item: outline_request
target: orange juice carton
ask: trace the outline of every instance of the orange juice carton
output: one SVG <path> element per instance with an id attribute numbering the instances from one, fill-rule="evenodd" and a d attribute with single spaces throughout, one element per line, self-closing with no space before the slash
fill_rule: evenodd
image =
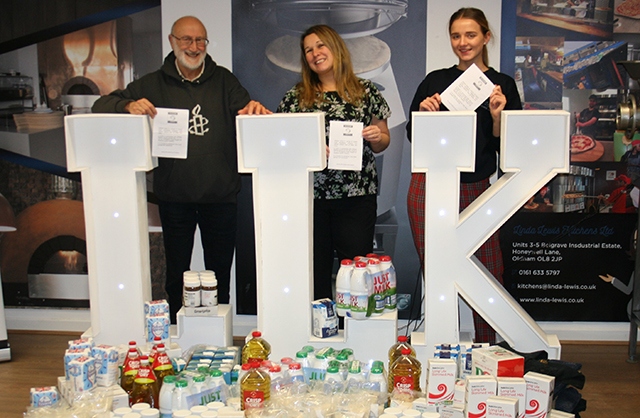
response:
<path id="1" fill-rule="evenodd" d="M 35 407 L 39 407 L 52 406 L 58 403 L 59 399 L 59 394 L 57 388 L 54 386 L 50 386 L 46 387 L 38 387 L 30 389 L 31 406 Z"/>
<path id="2" fill-rule="evenodd" d="M 147 315 L 154 316 L 158 315 L 169 314 L 169 306 L 166 300 L 163 299 L 161 300 L 148 301 L 144 303 L 144 314 Z"/>
<path id="3" fill-rule="evenodd" d="M 527 372 L 524 377 L 527 385 L 526 396 L 525 418 L 548 418 L 548 413 L 552 408 L 552 398 L 555 381 L 555 377 L 534 372 Z"/>
<path id="4" fill-rule="evenodd" d="M 453 404 L 454 393 L 457 371 L 457 362 L 453 359 L 446 359 L 432 358 L 428 360 L 427 381 L 427 400 L 428 406 L 435 406 L 436 410 L 440 406 L 446 403 Z"/>
<path id="5" fill-rule="evenodd" d="M 517 398 L 504 397 L 498 396 L 492 396 L 487 399 L 486 418 L 518 418 L 518 404 L 519 402 Z"/>
<path id="6" fill-rule="evenodd" d="M 71 348 L 66 350 L 65 351 L 64 360 L 65 373 L 65 377 L 68 381 L 70 379 L 69 370 L 69 363 L 74 359 L 81 357 L 91 357 L 91 350 L 87 348 Z"/>
<path id="7" fill-rule="evenodd" d="M 477 375 L 488 374 L 497 377 L 523 377 L 524 371 L 524 358 L 521 356 L 499 346 L 491 346 L 486 348 L 477 348 L 472 351 L 472 364 L 473 374 Z"/>
<path id="8" fill-rule="evenodd" d="M 92 348 L 92 356 L 95 362 L 96 384 L 102 387 L 108 387 L 117 383 L 118 375 L 119 355 L 117 350 L 115 347 L 107 345 L 98 345 Z"/>
<path id="9" fill-rule="evenodd" d="M 505 377 L 498 377 L 497 380 L 498 384 L 497 389 L 497 395 L 500 396 L 514 398 L 518 399 L 518 418 L 524 418 L 526 403 L 526 388 L 527 386 L 525 378 Z"/>
<path id="10" fill-rule="evenodd" d="M 480 418 L 485 416 L 487 399 L 491 396 L 496 396 L 497 384 L 496 378 L 490 375 L 473 375 L 467 377 L 467 381 L 465 399 L 466 408 L 465 409 L 465 418 Z"/>
<path id="11" fill-rule="evenodd" d="M 83 357 L 85 356 L 70 360 L 69 367 L 69 374 L 72 387 L 75 392 L 91 391 L 95 386 L 96 381 L 95 368 L 95 360 L 91 357 Z"/>

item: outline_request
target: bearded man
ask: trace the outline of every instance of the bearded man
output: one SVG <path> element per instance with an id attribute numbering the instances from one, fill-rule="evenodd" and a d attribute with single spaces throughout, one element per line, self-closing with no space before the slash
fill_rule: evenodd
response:
<path id="1" fill-rule="evenodd" d="M 196 226 L 200 228 L 206 269 L 215 271 L 218 282 L 218 298 L 220 303 L 229 303 L 230 273 L 235 247 L 237 216 L 237 194 L 240 189 L 240 178 L 237 167 L 235 116 L 239 114 L 267 114 L 271 112 L 259 103 L 250 99 L 250 95 L 229 70 L 216 64 L 206 51 L 209 42 L 206 29 L 200 20 L 192 16 L 185 16 L 174 22 L 168 39 L 173 50 L 165 59 L 161 68 L 132 82 L 123 90 L 117 90 L 98 99 L 92 108 L 93 113 L 128 113 L 153 117 L 157 114 L 156 107 L 187 109 L 190 113 L 187 159 L 160 158 L 153 174 L 153 189 L 158 201 L 164 240 L 166 263 L 166 280 L 165 284 L 172 323 L 176 323 L 176 315 L 182 304 L 182 273 L 189 270 Z"/>

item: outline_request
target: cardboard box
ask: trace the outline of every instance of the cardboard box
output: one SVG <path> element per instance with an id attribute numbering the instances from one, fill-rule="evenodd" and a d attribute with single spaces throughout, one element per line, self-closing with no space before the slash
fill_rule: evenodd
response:
<path id="1" fill-rule="evenodd" d="M 526 401 L 526 406 L 525 418 L 529 417 L 534 418 L 544 418 L 548 416 L 548 412 L 552 409 L 552 399 L 555 381 L 555 377 L 534 372 L 529 372 L 525 374 L 524 378 L 527 384 Z"/>
<path id="2" fill-rule="evenodd" d="M 54 386 L 50 386 L 46 387 L 30 388 L 31 406 L 36 407 L 43 407 L 52 406 L 58 403 L 59 399 L 59 394 L 57 388 Z"/>
<path id="3" fill-rule="evenodd" d="M 474 375 L 491 375 L 495 377 L 523 377 L 524 371 L 524 358 L 514 353 L 499 346 L 490 346 L 492 347 L 474 349 L 472 352 L 472 366 Z"/>
<path id="4" fill-rule="evenodd" d="M 523 418 L 525 413 L 526 405 L 526 390 L 527 386 L 525 378 L 503 377 L 499 377 L 497 380 L 497 395 L 506 397 L 517 398 L 519 407 L 518 418 Z"/>
<path id="5" fill-rule="evenodd" d="M 519 403 L 517 398 L 506 397 L 496 396 L 492 396 L 487 399 L 486 418 L 517 418 L 519 409 L 518 404 Z"/>
<path id="6" fill-rule="evenodd" d="M 330 337 L 338 334 L 338 319 L 335 304 L 332 300 L 326 298 L 313 301 L 312 304 L 312 332 L 315 337 L 322 338 Z"/>
<path id="7" fill-rule="evenodd" d="M 495 377 L 488 375 L 477 375 L 473 376 L 468 376 L 466 380 L 467 380 L 465 400 L 465 417 L 468 418 L 480 417 L 485 415 L 486 411 L 486 403 L 488 398 L 496 395 L 497 383 Z"/>
<path id="8" fill-rule="evenodd" d="M 454 391 L 458 366 L 456 361 L 452 359 L 441 359 L 433 358 L 428 360 L 427 379 L 427 401 L 428 405 L 438 407 L 445 404 L 453 404 L 454 395 Z"/>

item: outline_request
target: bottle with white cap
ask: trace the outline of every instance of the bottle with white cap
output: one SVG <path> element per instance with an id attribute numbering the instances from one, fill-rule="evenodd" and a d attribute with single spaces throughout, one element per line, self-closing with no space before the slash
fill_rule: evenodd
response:
<path id="1" fill-rule="evenodd" d="M 353 261 L 349 259 L 343 259 L 336 276 L 336 311 L 339 316 L 346 316 L 350 308 L 350 281 L 353 268 Z"/>
<path id="2" fill-rule="evenodd" d="M 199 307 L 201 303 L 201 285 L 199 276 L 198 272 L 192 271 L 185 271 L 183 274 L 183 306 L 188 307 Z"/>
<path id="3" fill-rule="evenodd" d="M 397 281 L 395 268 L 393 264 L 390 256 L 385 255 L 380 258 L 380 263 L 387 289 L 386 291 L 385 304 L 385 312 L 394 312 L 397 308 Z"/>
<path id="4" fill-rule="evenodd" d="M 347 313 L 348 316 L 357 319 L 365 319 L 367 316 L 369 293 L 367 283 L 367 265 L 363 262 L 356 262 L 354 271 L 352 273 L 350 280 L 350 309 Z"/>
<path id="5" fill-rule="evenodd" d="M 201 290 L 201 306 L 218 306 L 218 301 L 217 280 L 214 272 L 210 270 L 205 270 L 200 272 Z"/>

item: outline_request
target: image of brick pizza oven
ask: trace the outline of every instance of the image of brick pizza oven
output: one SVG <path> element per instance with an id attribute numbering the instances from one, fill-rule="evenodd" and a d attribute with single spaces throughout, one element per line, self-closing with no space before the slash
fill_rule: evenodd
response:
<path id="1" fill-rule="evenodd" d="M 75 194 L 75 181 L 52 175 L 52 182 L 55 198 L 37 203 L 25 209 L 16 216 L 16 232 L 5 235 L 0 243 L 0 266 L 2 270 L 2 282 L 6 306 L 29 307 L 89 307 L 89 299 L 83 202 L 72 199 Z"/>

